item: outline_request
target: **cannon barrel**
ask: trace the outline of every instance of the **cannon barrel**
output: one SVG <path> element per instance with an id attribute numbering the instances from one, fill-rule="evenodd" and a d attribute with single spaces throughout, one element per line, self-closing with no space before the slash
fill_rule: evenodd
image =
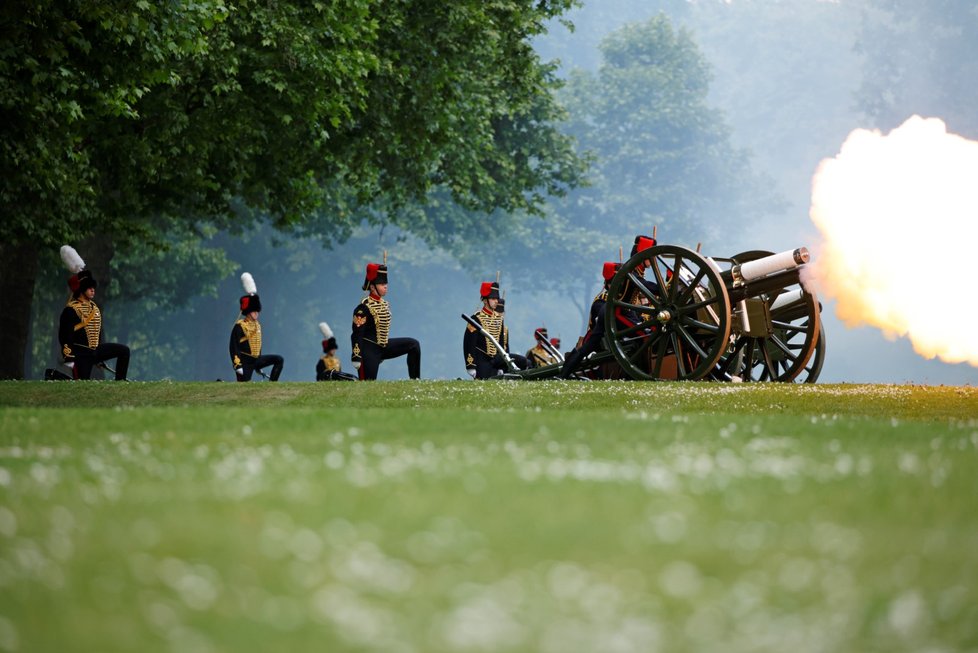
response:
<path id="1" fill-rule="evenodd" d="M 794 249 L 764 257 L 741 264 L 736 264 L 731 268 L 730 273 L 734 285 L 753 281 L 777 272 L 794 269 L 810 261 L 810 255 L 808 249 L 804 247 Z"/>
<path id="2" fill-rule="evenodd" d="M 779 289 L 784 288 L 800 283 L 800 269 L 796 268 L 780 272 L 746 283 L 736 286 L 727 288 L 729 297 L 732 304 L 744 299 L 753 297 Z"/>

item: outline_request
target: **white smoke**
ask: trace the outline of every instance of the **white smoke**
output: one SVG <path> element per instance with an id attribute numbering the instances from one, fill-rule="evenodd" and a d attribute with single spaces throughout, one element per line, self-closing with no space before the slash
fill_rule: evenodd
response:
<path id="1" fill-rule="evenodd" d="M 835 158 L 822 160 L 813 179 L 811 218 L 824 237 L 813 266 L 820 293 L 837 301 L 836 315 L 848 326 L 871 325 L 881 328 L 888 338 L 908 337 L 919 355 L 954 363 L 966 361 L 978 367 L 978 301 L 974 300 L 975 251 L 978 240 L 978 143 L 948 132 L 942 120 L 914 116 L 888 134 L 863 129 L 852 131 Z"/>

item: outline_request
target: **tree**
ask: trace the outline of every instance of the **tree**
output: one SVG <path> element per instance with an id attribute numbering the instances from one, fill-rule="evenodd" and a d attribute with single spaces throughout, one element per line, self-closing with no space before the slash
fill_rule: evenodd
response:
<path id="1" fill-rule="evenodd" d="M 584 319 L 599 276 L 601 262 L 617 258 L 619 245 L 627 258 L 634 234 L 648 234 L 658 225 L 660 240 L 673 243 L 722 242 L 723 229 L 735 229 L 734 220 L 741 217 L 755 218 L 778 208 L 778 199 L 751 170 L 748 153 L 733 146 L 723 114 L 709 104 L 710 67 L 687 30 L 675 30 L 668 18 L 661 14 L 648 20 L 628 24 L 611 33 L 601 43 L 601 65 L 596 73 L 575 69 L 559 95 L 569 115 L 562 128 L 578 141 L 582 157 L 587 152 L 593 159 L 588 184 L 549 202 L 549 220 L 524 222 L 513 228 L 514 241 L 500 244 L 499 256 L 519 275 L 578 299 L 576 303 Z"/>
<path id="2" fill-rule="evenodd" d="M 6 2 L 0 10 L 0 116 L 3 120 L 0 198 L 5 212 L 0 231 L 0 287 L 10 308 L 8 324 L 14 331 L 0 363 L 0 378 L 20 377 L 38 249 L 94 235 L 90 258 L 107 270 L 113 252 L 123 245 L 164 239 L 152 230 L 160 217 L 241 230 L 264 218 L 279 229 L 310 229 L 341 240 L 366 215 L 383 224 L 398 207 L 422 200 L 434 189 L 443 188 L 460 204 L 474 210 L 511 209 L 538 210 L 543 193 L 560 192 L 576 183 L 581 167 L 552 124 L 560 111 L 550 96 L 558 81 L 527 44 L 551 18 L 566 10 L 574 0 L 496 2 L 415 0 L 393 3 L 371 0 L 266 2 L 118 3 L 43 0 Z M 543 136 L 521 140 L 529 131 Z"/>

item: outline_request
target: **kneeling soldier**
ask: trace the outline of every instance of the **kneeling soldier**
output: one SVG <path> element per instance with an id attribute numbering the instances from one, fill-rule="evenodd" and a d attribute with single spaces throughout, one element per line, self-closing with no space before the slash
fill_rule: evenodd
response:
<path id="1" fill-rule="evenodd" d="M 229 352 L 236 375 L 237 381 L 244 382 L 250 381 L 255 370 L 260 370 L 271 365 L 272 370 L 268 380 L 277 381 L 283 369 L 284 361 L 283 356 L 271 354 L 262 354 L 262 335 L 259 314 L 262 308 L 255 283 L 251 275 L 246 272 L 240 277 L 246 294 L 239 298 L 241 317 L 235 323 L 230 336 Z"/>
<path id="2" fill-rule="evenodd" d="M 358 369 L 360 380 L 376 380 L 381 361 L 407 355 L 408 378 L 420 379 L 421 357 L 420 343 L 414 338 L 390 338 L 391 314 L 388 302 L 384 299 L 388 290 L 388 270 L 386 264 L 368 263 L 362 289 L 369 293 L 354 310 L 351 338 L 353 366 Z"/>
<path id="3" fill-rule="evenodd" d="M 503 315 L 497 311 L 499 299 L 499 284 L 494 282 L 483 282 L 480 288 L 480 294 L 483 304 L 482 309 L 470 317 L 479 322 L 484 330 L 495 339 L 495 343 L 488 337 L 471 325 L 467 325 L 463 340 L 463 350 L 466 368 L 471 377 L 478 379 L 492 378 L 507 367 L 500 351 L 496 348 L 496 343 L 503 347 Z"/>
<path id="4" fill-rule="evenodd" d="M 320 322 L 319 327 L 324 336 L 322 343 L 322 347 L 324 355 L 318 361 L 316 367 L 316 380 L 320 381 L 337 380 L 354 381 L 358 378 L 350 374 L 343 373 L 341 369 L 341 363 L 336 353 L 338 345 L 331 329 L 326 322 Z"/>
<path id="5" fill-rule="evenodd" d="M 532 367 L 540 367 L 553 364 L 559 361 L 541 344 L 548 339 L 548 333 L 546 327 L 542 327 L 535 330 L 534 334 L 535 346 L 526 352 L 526 356 Z"/>
<path id="6" fill-rule="evenodd" d="M 62 259 L 74 274 L 67 281 L 72 294 L 60 316 L 58 333 L 65 364 L 72 369 L 73 378 L 77 380 L 90 380 L 93 366 L 102 364 L 108 360 L 116 358 L 115 380 L 126 380 L 130 357 L 130 349 L 123 344 L 102 342 L 102 318 L 100 310 L 93 300 L 96 292 L 97 284 L 90 271 L 86 270 L 84 262 L 72 247 L 64 245 L 61 249 Z"/>

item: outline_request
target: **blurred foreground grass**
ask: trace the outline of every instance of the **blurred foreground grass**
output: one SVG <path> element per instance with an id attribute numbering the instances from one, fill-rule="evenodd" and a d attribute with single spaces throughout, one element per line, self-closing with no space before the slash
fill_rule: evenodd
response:
<path id="1" fill-rule="evenodd" d="M 978 390 L 969 387 L 567 383 L 392 382 L 369 384 L 0 383 L 0 651 L 431 651 L 593 652 L 598 651 L 977 651 L 978 641 Z"/>

